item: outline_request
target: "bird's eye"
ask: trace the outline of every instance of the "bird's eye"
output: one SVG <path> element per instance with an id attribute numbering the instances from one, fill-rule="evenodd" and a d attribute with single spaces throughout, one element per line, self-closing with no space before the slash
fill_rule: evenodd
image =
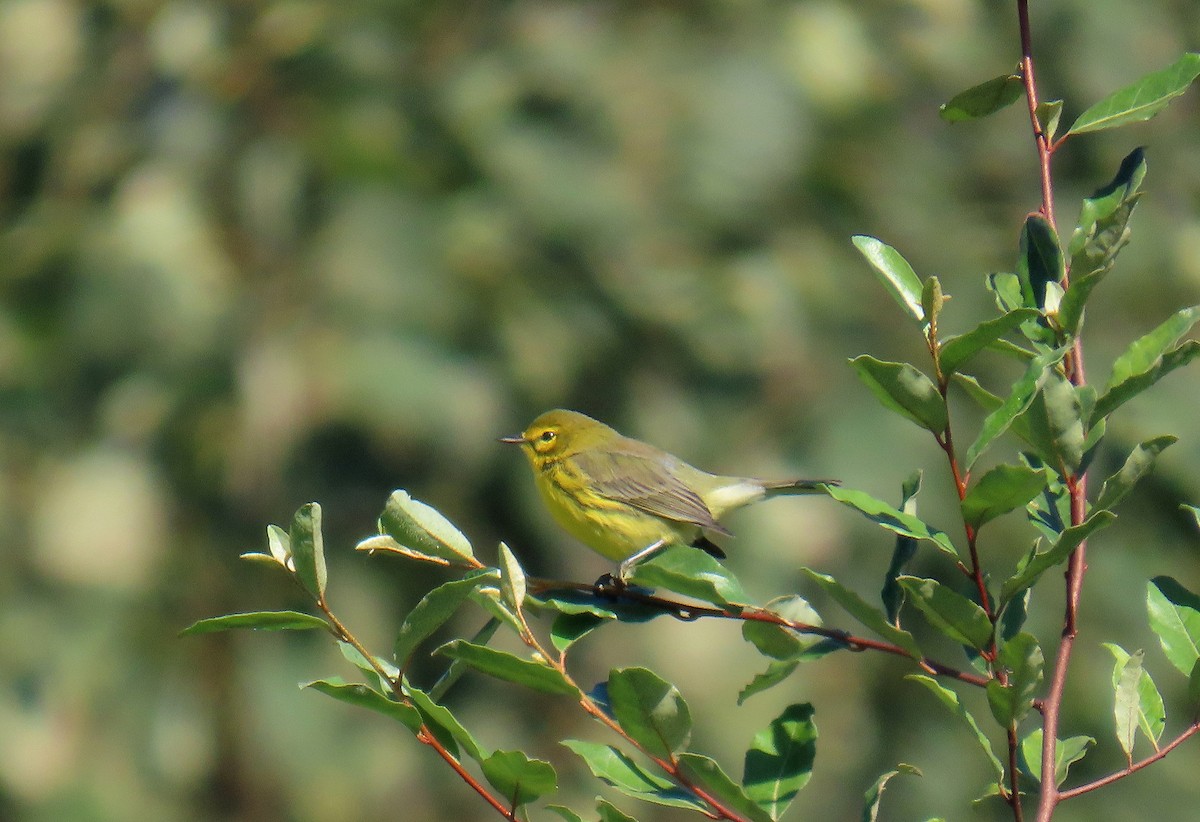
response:
<path id="1" fill-rule="evenodd" d="M 543 443 L 548 444 L 554 440 L 556 436 L 556 432 L 552 430 L 544 430 L 539 437 L 539 440 Z"/>

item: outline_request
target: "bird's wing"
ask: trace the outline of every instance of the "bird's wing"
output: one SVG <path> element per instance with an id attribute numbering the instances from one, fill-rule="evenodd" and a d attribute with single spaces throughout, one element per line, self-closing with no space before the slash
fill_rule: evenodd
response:
<path id="1" fill-rule="evenodd" d="M 715 519 L 700 495 L 679 478 L 666 461 L 673 459 L 669 455 L 643 454 L 628 450 L 609 450 L 578 453 L 571 458 L 590 486 L 599 494 L 657 516 L 679 522 L 693 524 L 721 534 L 730 534 Z"/>

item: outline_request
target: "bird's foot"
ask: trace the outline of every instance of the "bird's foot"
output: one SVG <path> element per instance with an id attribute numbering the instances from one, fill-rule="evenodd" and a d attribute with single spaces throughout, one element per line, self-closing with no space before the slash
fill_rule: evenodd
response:
<path id="1" fill-rule="evenodd" d="M 619 576 L 615 576 L 610 573 L 606 573 L 599 577 L 593 585 L 593 590 L 597 596 L 607 599 L 616 599 L 629 587 L 624 579 Z"/>

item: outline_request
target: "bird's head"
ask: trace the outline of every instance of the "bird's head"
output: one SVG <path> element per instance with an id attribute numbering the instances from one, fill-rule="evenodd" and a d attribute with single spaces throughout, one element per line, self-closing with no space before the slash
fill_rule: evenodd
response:
<path id="1" fill-rule="evenodd" d="M 520 444 L 534 466 L 539 467 L 552 461 L 604 443 L 611 439 L 620 436 L 612 428 L 581 413 L 562 409 L 554 409 L 540 415 L 519 435 L 500 438 L 501 442 Z"/>

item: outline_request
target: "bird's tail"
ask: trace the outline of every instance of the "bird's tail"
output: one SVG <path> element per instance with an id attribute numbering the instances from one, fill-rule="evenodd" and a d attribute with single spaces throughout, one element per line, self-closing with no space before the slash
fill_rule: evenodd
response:
<path id="1" fill-rule="evenodd" d="M 827 479 L 803 480 L 765 481 L 762 484 L 768 498 L 785 495 L 798 495 L 820 493 L 824 491 L 830 486 L 837 486 L 841 484 L 839 480 Z"/>

